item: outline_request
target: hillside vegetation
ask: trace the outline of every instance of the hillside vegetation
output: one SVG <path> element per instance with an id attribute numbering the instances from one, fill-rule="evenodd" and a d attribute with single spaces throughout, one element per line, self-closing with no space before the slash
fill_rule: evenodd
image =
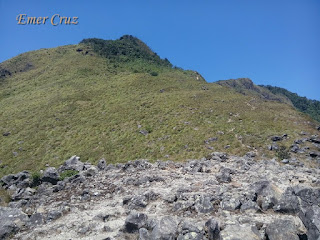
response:
<path id="1" fill-rule="evenodd" d="M 261 85 L 261 87 L 263 87 L 267 89 L 273 93 L 279 96 L 284 96 L 288 98 L 297 109 L 309 115 L 314 119 L 320 122 L 320 101 L 307 99 L 306 97 L 302 97 L 283 88 L 266 85 L 268 86 Z"/>
<path id="2" fill-rule="evenodd" d="M 270 142 L 270 136 L 286 133 L 293 139 L 299 136 L 301 131 L 315 133 L 314 122 L 304 114 L 296 111 L 292 106 L 276 101 L 267 101 L 253 95 L 242 95 L 229 88 L 213 83 L 208 83 L 196 72 L 173 68 L 169 61 L 158 56 L 139 40 L 130 36 L 124 36 L 118 40 L 108 41 L 97 39 L 84 40 L 80 44 L 40 50 L 24 53 L 0 64 L 0 147 L 0 176 L 26 169 L 34 171 L 42 168 L 46 165 L 57 166 L 76 153 L 85 161 L 95 162 L 102 158 L 113 163 L 124 162 L 135 159 L 146 158 L 152 161 L 159 159 L 180 160 L 199 158 L 214 151 L 224 151 L 235 154 L 241 154 L 256 150 L 267 156 L 275 154 L 267 150 L 267 146 Z"/>

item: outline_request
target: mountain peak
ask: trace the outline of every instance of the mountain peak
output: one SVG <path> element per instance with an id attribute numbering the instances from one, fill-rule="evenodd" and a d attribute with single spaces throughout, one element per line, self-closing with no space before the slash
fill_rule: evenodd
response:
<path id="1" fill-rule="evenodd" d="M 156 53 L 152 51 L 150 47 L 138 38 L 131 35 L 124 35 L 116 40 L 106 40 L 95 38 L 83 39 L 80 44 L 90 45 L 94 51 L 103 57 L 114 60 L 118 60 L 124 62 L 138 60 L 138 59 L 143 60 L 165 66 L 172 67 L 171 63 L 166 59 L 161 59 Z"/>

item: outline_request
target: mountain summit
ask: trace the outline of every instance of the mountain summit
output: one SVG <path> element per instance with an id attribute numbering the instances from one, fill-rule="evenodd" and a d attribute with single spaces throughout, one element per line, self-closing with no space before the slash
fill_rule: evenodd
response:
<path id="1" fill-rule="evenodd" d="M 124 62 L 142 59 L 152 63 L 158 64 L 164 66 L 172 67 L 171 63 L 166 59 L 163 60 L 154 52 L 143 42 L 137 38 L 131 35 L 125 35 L 116 40 L 106 40 L 94 38 L 85 39 L 80 42 L 81 44 L 85 44 L 90 46 L 96 52 L 100 55 L 109 59 L 119 60 Z"/>

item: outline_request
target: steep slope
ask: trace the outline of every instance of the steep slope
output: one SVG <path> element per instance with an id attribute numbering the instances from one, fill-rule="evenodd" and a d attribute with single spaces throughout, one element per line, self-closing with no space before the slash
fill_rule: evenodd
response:
<path id="1" fill-rule="evenodd" d="M 301 97 L 295 93 L 293 93 L 283 88 L 266 85 L 268 86 L 261 85 L 261 87 L 263 87 L 267 89 L 273 93 L 279 96 L 284 96 L 289 99 L 296 108 L 300 111 L 305 113 L 309 115 L 314 119 L 320 122 L 320 101 L 307 99 L 306 97 Z"/>
<path id="2" fill-rule="evenodd" d="M 263 87 L 255 85 L 250 79 L 246 78 L 240 78 L 238 79 L 221 80 L 216 82 L 216 83 L 222 86 L 226 86 L 234 89 L 238 92 L 245 95 L 251 95 L 259 97 L 263 99 L 282 102 L 287 103 L 291 103 L 289 99 L 288 99 L 284 96 L 276 94 Z"/>
<path id="3" fill-rule="evenodd" d="M 97 40 L 101 46 L 97 48 L 93 40 L 86 40 L 79 44 L 49 49 L 43 49 L 22 54 L 0 64 L 0 130 L 1 134 L 0 155 L 0 176 L 26 169 L 35 171 L 47 165 L 56 166 L 74 154 L 80 155 L 82 159 L 93 162 L 105 157 L 108 162 L 124 162 L 134 159 L 146 158 L 152 160 L 160 159 L 181 160 L 201 157 L 215 150 L 224 151 L 235 154 L 241 154 L 257 150 L 262 155 L 274 156 L 273 152 L 268 151 L 267 147 L 270 143 L 270 136 L 286 133 L 292 139 L 298 138 L 301 131 L 316 134 L 314 122 L 303 114 L 298 112 L 292 106 L 275 101 L 267 101 L 251 95 L 245 96 L 218 84 L 208 83 L 196 72 L 173 68 L 168 60 L 162 60 L 139 40 L 126 36 L 121 39 L 113 41 Z M 111 55 L 108 49 L 115 49 Z M 289 141 L 282 144 L 289 146 Z"/>
<path id="4" fill-rule="evenodd" d="M 225 86 L 231 88 L 240 93 L 245 95 L 249 95 L 258 97 L 262 99 L 281 102 L 289 104 L 293 106 L 298 110 L 309 115 L 310 117 L 319 122 L 320 122 L 320 103 L 319 101 L 307 99 L 306 97 L 301 97 L 296 94 L 289 91 L 283 88 L 266 85 L 268 86 L 262 85 L 255 85 L 250 79 L 246 78 L 241 78 L 237 79 L 233 79 L 217 81 L 216 83 L 222 86 Z"/>

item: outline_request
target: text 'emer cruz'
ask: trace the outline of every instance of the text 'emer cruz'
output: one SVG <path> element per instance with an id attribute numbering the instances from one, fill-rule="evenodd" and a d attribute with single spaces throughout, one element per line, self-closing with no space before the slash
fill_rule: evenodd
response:
<path id="1" fill-rule="evenodd" d="M 49 17 L 30 17 L 26 15 L 28 14 L 19 14 L 16 18 L 17 21 L 19 25 L 37 25 L 46 24 L 47 19 L 53 26 L 61 25 L 65 24 L 66 25 L 77 25 L 78 23 L 78 17 L 69 17 L 61 16 L 58 14 L 53 14 L 49 21 Z"/>

